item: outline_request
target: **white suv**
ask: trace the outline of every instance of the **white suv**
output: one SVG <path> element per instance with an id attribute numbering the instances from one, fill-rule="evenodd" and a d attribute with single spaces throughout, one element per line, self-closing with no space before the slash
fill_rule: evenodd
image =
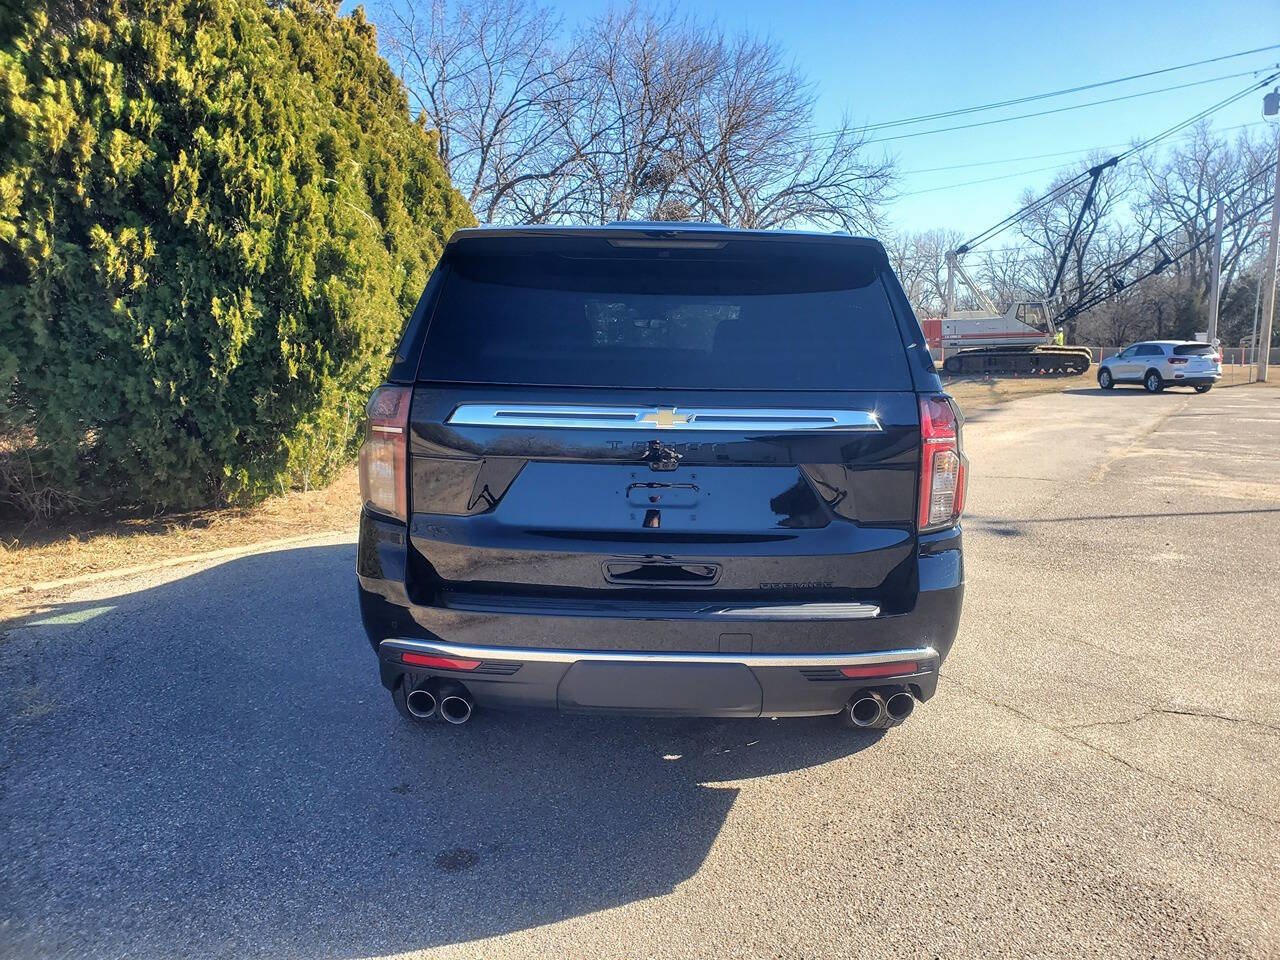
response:
<path id="1" fill-rule="evenodd" d="M 1117 355 L 1105 359 L 1099 365 L 1097 376 L 1100 387 L 1108 391 L 1118 383 L 1141 383 L 1149 393 L 1157 393 L 1169 386 L 1191 386 L 1199 393 L 1207 392 L 1222 376 L 1219 353 L 1213 345 L 1195 341 L 1148 341 L 1131 345 Z"/>

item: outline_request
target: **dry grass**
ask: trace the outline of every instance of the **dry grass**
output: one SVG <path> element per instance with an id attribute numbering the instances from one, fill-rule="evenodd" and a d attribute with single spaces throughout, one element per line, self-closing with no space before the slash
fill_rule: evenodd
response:
<path id="1" fill-rule="evenodd" d="M 1097 386 L 1094 377 L 1091 372 L 1083 375 L 1073 376 L 1032 376 L 1016 378 L 999 378 L 985 379 L 973 377 L 944 378 L 944 389 L 958 401 L 963 411 L 968 414 L 1026 396 Z"/>
<path id="2" fill-rule="evenodd" d="M 995 378 L 988 380 L 976 377 L 944 378 L 944 386 L 947 392 L 957 399 L 965 413 L 971 413 L 1022 397 L 1071 389 L 1096 388 L 1096 366 L 1085 374 L 1077 376 L 1032 376 L 1017 378 Z M 1223 365 L 1223 376 L 1218 389 L 1249 384 L 1253 369 L 1247 365 L 1228 365 Z M 1272 366 L 1269 372 L 1269 381 L 1259 386 L 1274 387 L 1280 384 L 1280 367 Z"/>
<path id="3" fill-rule="evenodd" d="M 359 503 L 358 483 L 354 466 L 345 470 L 334 483 L 325 489 L 285 494 L 252 508 L 213 510 L 139 518 L 81 516 L 50 525 L 0 529 L 0 590 L 154 563 L 177 557 L 309 534 L 354 529 L 358 521 Z"/>
<path id="4" fill-rule="evenodd" d="M 1223 377 L 1219 384 L 1220 387 L 1237 386 L 1250 383 L 1256 374 L 1256 370 L 1253 365 L 1229 364 L 1223 364 Z M 1280 384 L 1280 366 L 1273 364 L 1268 366 L 1268 381 L 1259 385 L 1265 387 L 1274 387 Z"/>

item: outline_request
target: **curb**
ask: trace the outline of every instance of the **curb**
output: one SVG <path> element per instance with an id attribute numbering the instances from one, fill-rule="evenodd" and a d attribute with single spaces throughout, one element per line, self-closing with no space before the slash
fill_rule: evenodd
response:
<path id="1" fill-rule="evenodd" d="M 108 580 L 123 578 L 160 569 L 187 564 L 266 552 L 281 547 L 331 538 L 337 535 L 356 532 L 354 527 L 273 540 L 170 558 L 147 564 L 101 571 L 74 577 L 12 587 L 0 588 L 0 598 L 23 594 L 32 594 Z"/>

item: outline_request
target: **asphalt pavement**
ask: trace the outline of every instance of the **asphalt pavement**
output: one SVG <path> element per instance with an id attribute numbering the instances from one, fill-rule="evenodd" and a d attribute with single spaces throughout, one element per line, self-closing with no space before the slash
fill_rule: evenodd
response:
<path id="1" fill-rule="evenodd" d="M 402 722 L 382 689 L 354 607 L 354 544 L 338 540 L 94 585 L 61 598 L 55 610 L 0 636 L 0 957 L 360 957 L 407 953 L 435 957 L 1280 957 L 1280 393 L 1243 386 L 1205 394 L 1079 390 L 1022 399 L 971 417 L 966 431 L 973 478 L 965 528 L 968 589 L 964 622 L 937 696 L 901 727 L 882 735 L 841 731 L 829 720 L 710 721 L 482 714 L 462 729 Z"/>

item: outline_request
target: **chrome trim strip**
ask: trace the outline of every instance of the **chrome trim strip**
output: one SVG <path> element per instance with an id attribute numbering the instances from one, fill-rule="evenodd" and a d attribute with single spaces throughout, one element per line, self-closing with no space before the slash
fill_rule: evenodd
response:
<path id="1" fill-rule="evenodd" d="M 563 405 L 464 403 L 457 406 L 445 422 L 451 425 L 531 427 L 584 429 L 773 432 L 826 430 L 851 431 L 879 431 L 883 428 L 874 412 L 861 410 L 681 407 L 619 407 L 567 404 Z"/>
<path id="2" fill-rule="evenodd" d="M 739 619 L 791 620 L 795 619 L 818 620 L 868 619 L 878 617 L 880 613 L 879 605 L 864 603 L 850 602 L 846 603 L 817 603 L 783 604 L 730 607 L 708 611 L 712 616 Z"/>
<path id="3" fill-rule="evenodd" d="M 527 662 L 574 663 L 581 661 L 606 661 L 610 662 L 742 664 L 748 667 L 792 667 L 799 668 L 871 665 L 902 660 L 915 661 L 923 666 L 917 673 L 937 670 L 938 653 L 934 648 L 928 647 L 858 653 L 758 654 L 610 651 L 604 650 L 569 650 L 509 647 L 487 647 L 399 638 L 387 638 L 380 643 L 379 648 L 469 659 Z"/>

